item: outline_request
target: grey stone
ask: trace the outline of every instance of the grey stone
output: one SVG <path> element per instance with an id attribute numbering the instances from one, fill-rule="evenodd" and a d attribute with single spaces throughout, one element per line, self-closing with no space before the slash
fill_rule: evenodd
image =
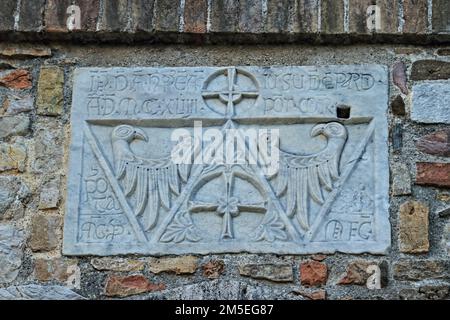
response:
<path id="1" fill-rule="evenodd" d="M 48 285 L 48 286 L 33 284 L 28 284 L 30 285 L 12 286 L 0 289 L 0 299 L 3 300 L 85 300 L 85 298 L 66 287 L 62 286 L 54 285 Z"/>
<path id="2" fill-rule="evenodd" d="M 413 100 L 411 112 L 411 119 L 416 122 L 423 123 L 450 123 L 450 81 L 443 81 L 439 82 L 433 81 L 435 82 L 428 82 L 417 84 L 413 86 Z"/>
<path id="3" fill-rule="evenodd" d="M 45 119 L 36 124 L 34 144 L 34 159 L 31 166 L 34 172 L 39 173 L 54 173 L 62 167 L 63 151 L 62 140 L 63 142 L 63 131 L 59 124 L 54 119 Z"/>
<path id="4" fill-rule="evenodd" d="M 48 209 L 57 208 L 59 200 L 60 194 L 60 176 L 58 176 L 48 180 L 41 189 L 39 204 L 39 209 Z"/>
<path id="5" fill-rule="evenodd" d="M 388 69 L 378 65 L 351 65 L 314 67 L 257 67 L 109 68 L 80 68 L 75 71 L 71 123 L 71 140 L 63 251 L 67 255 L 149 254 L 154 255 L 180 254 L 235 253 L 242 252 L 288 254 L 349 252 L 385 254 L 390 244 L 390 227 L 388 218 L 389 188 L 387 111 L 388 107 Z M 246 155 L 241 163 L 224 158 L 213 148 L 234 135 L 250 137 L 241 150 L 225 150 L 225 156 Z M 272 129 L 279 129 L 281 152 L 264 155 L 262 142 L 277 143 L 277 137 L 264 136 Z M 45 152 L 38 152 L 45 155 L 40 162 L 49 170 L 57 167 Z M 182 153 L 187 161 L 195 155 L 194 164 L 175 162 L 172 156 Z M 203 136 L 202 148 L 183 149 L 190 141 L 199 142 Z M 38 140 L 38 144 L 59 144 L 51 139 Z M 213 144 L 207 135 L 220 133 Z M 46 129 L 38 129 L 37 136 L 48 134 Z M 209 155 L 216 155 L 216 162 L 206 161 Z M 258 134 L 263 138 L 255 150 Z M 338 112 L 345 105 L 347 113 Z"/>
<path id="6" fill-rule="evenodd" d="M 20 230 L 11 225 L 0 225 L 0 284 L 9 283 L 13 281 L 17 278 L 20 268 L 22 264 L 24 241 L 25 243 L 24 233 Z"/>
<path id="7" fill-rule="evenodd" d="M 28 116 L 0 116 L 0 139 L 8 138 L 12 136 L 24 136 L 28 134 L 30 130 L 30 120 Z"/>
<path id="8" fill-rule="evenodd" d="M 33 110 L 34 99 L 31 95 L 27 95 L 22 97 L 20 96 L 16 96 L 10 95 L 9 97 L 8 95 L 6 102 L 3 104 L 6 110 L 5 114 L 8 115 L 16 115 L 22 113 L 29 112 Z"/>
<path id="9" fill-rule="evenodd" d="M 0 219 L 13 218 L 11 217 L 20 218 L 23 214 L 23 205 L 26 201 L 30 194 L 30 191 L 26 184 L 25 185 L 20 178 L 11 176 L 0 176 Z"/>
<path id="10" fill-rule="evenodd" d="M 392 164 L 391 168 L 392 184 L 392 195 L 397 196 L 407 195 L 411 194 L 411 179 L 408 166 L 402 162 L 397 161 Z"/>
<path id="11" fill-rule="evenodd" d="M 269 280 L 277 282 L 291 282 L 294 280 L 293 273 L 292 265 L 288 264 L 247 264 L 239 266 L 239 271 L 240 275 L 250 277 L 257 279 L 262 279 Z"/>

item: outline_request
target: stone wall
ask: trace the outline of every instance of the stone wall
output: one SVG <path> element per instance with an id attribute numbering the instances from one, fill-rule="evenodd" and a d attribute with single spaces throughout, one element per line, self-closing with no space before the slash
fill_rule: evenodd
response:
<path id="1" fill-rule="evenodd" d="M 450 34 L 450 8 L 447 1 L 235 1 L 36 1 L 7 1 L 2 1 L 0 28 L 2 41 L 0 45 L 0 298 L 35 298 L 98 299 L 111 298 L 154 299 L 224 298 L 233 299 L 449 299 L 450 281 L 450 131 L 449 127 L 450 47 L 445 45 Z M 387 255 L 316 254 L 312 255 L 232 254 L 153 257 L 133 256 L 111 257 L 67 257 L 62 255 L 62 230 L 65 211 L 73 72 L 78 67 L 140 66 L 329 65 L 334 64 L 378 64 L 390 66 L 389 137 L 391 247 Z M 374 2 L 381 7 L 381 28 L 374 33 L 366 28 L 366 8 Z M 81 28 L 68 30 L 66 7 L 76 3 L 81 9 Z M 138 42 L 143 40 L 159 43 L 126 45 L 118 42 Z M 105 40 L 107 44 L 83 43 L 96 40 Z M 354 43 L 350 45 L 334 45 L 329 42 Z M 255 42 L 261 45 L 246 45 L 245 42 Z M 279 44 L 266 44 L 275 39 Z M 198 45 L 207 42 L 216 45 Z"/>

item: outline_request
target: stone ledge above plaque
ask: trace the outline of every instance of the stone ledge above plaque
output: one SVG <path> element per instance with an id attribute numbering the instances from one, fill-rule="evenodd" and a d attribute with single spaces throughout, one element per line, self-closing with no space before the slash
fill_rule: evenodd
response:
<path id="1" fill-rule="evenodd" d="M 63 250 L 65 255 L 99 255 L 140 254 L 144 255 L 230 253 L 244 252 L 286 254 L 330 253 L 336 252 L 385 254 L 390 247 L 388 140 L 387 110 L 388 102 L 388 69 L 383 65 L 342 65 L 317 67 L 253 67 L 80 68 L 75 71 L 71 121 L 72 125 Z M 208 131 L 222 133 L 225 140 L 230 129 L 240 133 L 279 130 L 278 171 L 269 173 L 265 169 L 266 163 L 258 160 L 254 149 L 245 143 L 244 162 L 230 164 L 217 162 L 173 163 L 171 155 L 178 142 L 172 139 L 176 129 L 182 129 L 192 135 L 195 148 L 191 159 L 201 159 L 216 141 L 205 137 Z M 204 138 L 198 144 L 196 137 Z"/>

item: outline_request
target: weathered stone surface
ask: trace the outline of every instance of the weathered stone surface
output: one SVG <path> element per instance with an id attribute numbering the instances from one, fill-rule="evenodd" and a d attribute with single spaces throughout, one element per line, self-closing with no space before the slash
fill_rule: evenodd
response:
<path id="1" fill-rule="evenodd" d="M 326 291 L 324 290 L 307 291 L 305 290 L 294 289 L 292 292 L 295 294 L 298 294 L 308 299 L 309 300 L 325 300 L 326 298 Z"/>
<path id="2" fill-rule="evenodd" d="M 154 9 L 154 5 L 155 1 L 153 0 L 132 0 L 131 5 L 132 30 L 138 32 L 142 31 L 145 32 L 150 32 L 154 31 L 153 18 Z M 185 2 L 188 3 L 188 1 Z"/>
<path id="3" fill-rule="evenodd" d="M 41 115 L 45 115 L 54 116 L 62 114 L 64 95 L 64 73 L 62 69 L 58 67 L 41 67 L 40 72 L 36 104 L 37 108 L 37 113 Z"/>
<path id="4" fill-rule="evenodd" d="M 37 57 L 41 58 L 46 57 L 51 57 L 52 53 L 50 48 L 42 45 L 32 44 L 34 45 L 24 44 L 20 44 L 8 45 L 4 44 L 0 46 L 0 56 L 4 57 L 13 58 L 28 58 Z"/>
<path id="5" fill-rule="evenodd" d="M 149 268 L 150 271 L 157 274 L 164 272 L 168 272 L 178 274 L 192 274 L 196 271 L 198 264 L 198 258 L 191 256 L 183 256 L 179 257 L 170 258 L 172 257 L 154 258 L 150 258 L 148 262 Z"/>
<path id="6" fill-rule="evenodd" d="M 101 31 L 115 32 L 126 31 L 128 24 L 128 0 L 104 0 L 104 5 L 103 15 L 101 19 Z"/>
<path id="7" fill-rule="evenodd" d="M 405 163 L 401 162 L 394 162 L 391 167 L 392 185 L 391 184 L 392 191 L 393 196 L 411 195 L 411 182 L 410 171 L 408 167 Z"/>
<path id="8" fill-rule="evenodd" d="M 431 259 L 427 260 L 423 260 L 401 259 L 393 264 L 393 271 L 394 279 L 398 280 L 407 281 L 414 281 L 430 279 L 442 279 L 450 277 L 450 268 L 449 261 L 443 260 L 435 260 Z"/>
<path id="9" fill-rule="evenodd" d="M 450 163 L 416 163 L 417 170 L 416 179 L 416 184 L 423 185 L 428 185 L 442 187 L 450 187 Z"/>
<path id="10" fill-rule="evenodd" d="M 407 201 L 400 206 L 399 217 L 399 247 L 401 252 L 408 253 L 421 253 L 428 252 L 429 248 L 428 230 L 429 224 L 428 216 L 429 214 L 429 210 L 428 206 L 417 201 Z"/>
<path id="11" fill-rule="evenodd" d="M 446 32 L 450 32 L 450 8 L 448 4 L 448 1 L 444 0 L 433 0 L 432 15 L 432 22 L 433 32 L 437 33 Z"/>
<path id="12" fill-rule="evenodd" d="M 14 24 L 14 14 L 16 10 L 17 6 L 17 0 L 6 0 L 2 1 L 2 9 L 0 12 L 0 31 L 9 31 L 13 30 Z"/>
<path id="13" fill-rule="evenodd" d="M 18 31 L 29 32 L 38 32 L 42 30 L 44 21 L 43 19 L 44 15 L 44 11 L 46 0 L 34 0 L 32 1 L 21 1 L 20 12 L 18 22 L 19 22 L 18 27 Z"/>
<path id="14" fill-rule="evenodd" d="M 5 115 L 9 116 L 29 112 L 33 110 L 34 99 L 33 99 L 32 95 L 16 96 L 18 95 L 9 95 L 4 98 L 3 104 L 3 109 L 0 109 L 0 116 Z"/>
<path id="15" fill-rule="evenodd" d="M 450 157 L 450 129 L 445 129 L 447 130 L 438 131 L 427 135 L 420 138 L 416 143 L 416 147 L 422 152 L 434 155 L 446 157 Z"/>
<path id="16" fill-rule="evenodd" d="M 42 185 L 41 190 L 39 201 L 39 209 L 53 209 L 58 207 L 60 196 L 60 191 L 61 181 L 60 176 L 50 178 Z"/>
<path id="17" fill-rule="evenodd" d="M 67 27 L 67 21 L 68 17 L 67 12 L 67 8 L 71 5 L 72 1 L 70 0 L 47 0 L 45 7 L 44 19 L 45 23 L 45 32 L 60 32 L 64 33 L 69 31 Z M 96 2 L 95 0 L 90 2 Z"/>
<path id="18" fill-rule="evenodd" d="M 392 100 L 391 105 L 391 109 L 393 114 L 398 116 L 402 116 L 406 115 L 406 112 L 405 103 L 401 95 L 398 95 Z"/>
<path id="19" fill-rule="evenodd" d="M 32 218 L 31 229 L 31 233 L 29 243 L 30 248 L 34 251 L 50 251 L 56 249 L 59 243 L 59 239 L 58 235 L 61 224 L 61 217 L 54 215 L 50 215 L 38 214 Z"/>
<path id="20" fill-rule="evenodd" d="M 24 204 L 28 199 L 30 195 L 30 190 L 23 182 L 20 178 L 12 176 L 0 176 L 0 219 L 4 219 L 19 218 L 23 216 Z"/>
<path id="21" fill-rule="evenodd" d="M 12 89 L 19 90 L 24 89 L 28 89 L 32 87 L 32 78 L 30 72 L 27 70 L 22 69 L 18 69 L 12 71 L 0 72 L 0 85 Z"/>
<path id="22" fill-rule="evenodd" d="M 401 152 L 403 145 L 403 125 L 400 123 L 395 123 L 393 127 L 391 132 L 392 144 L 393 151 L 399 153 L 397 152 Z"/>
<path id="23" fill-rule="evenodd" d="M 391 243 L 387 208 L 389 192 L 387 138 L 388 68 L 375 65 L 351 66 L 295 67 L 261 67 L 111 68 L 82 68 L 75 71 L 71 123 L 72 130 L 65 229 L 64 253 L 71 255 L 147 254 L 157 256 L 171 254 L 237 253 L 242 252 L 287 254 L 348 252 L 357 253 L 385 253 Z M 171 137 L 176 132 L 174 125 L 189 129 L 194 119 L 203 120 L 202 134 L 210 134 L 212 127 L 223 127 L 226 136 L 230 135 L 228 127 L 247 132 L 276 128 L 280 130 L 283 162 L 271 179 L 265 173 L 268 168 L 244 163 L 229 170 L 221 166 L 210 167 L 207 155 L 212 145 L 202 151 L 205 163 L 188 166 L 174 163 L 170 157 L 173 149 L 181 147 Z M 47 173 L 60 167 L 51 151 L 59 155 L 63 149 L 51 122 L 39 121 L 35 130 L 35 149 L 44 146 L 50 150 L 34 150 L 33 168 L 42 165 Z M 345 103 L 350 121 L 345 121 L 342 107 Z M 150 74 L 161 80 L 148 78 Z M 371 108 L 367 108 L 367 101 L 371 101 Z"/>
<path id="24" fill-rule="evenodd" d="M 428 82 L 414 85 L 413 90 L 413 100 L 411 114 L 411 120 L 421 123 L 450 123 L 450 81 L 445 82 L 431 83 Z"/>
<path id="25" fill-rule="evenodd" d="M 263 25 L 263 17 L 262 0 L 240 0 L 238 6 L 238 26 L 237 28 L 238 32 L 259 33 L 264 30 Z"/>
<path id="26" fill-rule="evenodd" d="M 296 25 L 298 25 L 298 16 L 295 10 L 295 0 L 267 0 L 267 19 L 265 25 L 265 31 L 269 33 L 287 33 L 291 31 L 295 30 Z"/>
<path id="27" fill-rule="evenodd" d="M 210 12 L 211 10 L 210 27 L 209 32 L 235 32 L 237 28 L 238 18 L 238 9 L 237 2 L 232 0 L 219 0 L 211 2 Z"/>
<path id="28" fill-rule="evenodd" d="M 206 28 L 208 12 L 208 0 L 186 0 L 184 10 L 184 26 L 183 31 L 190 33 L 204 33 L 207 31 Z"/>
<path id="29" fill-rule="evenodd" d="M 349 0 L 349 29 L 350 33 L 356 33 L 360 34 L 371 33 L 396 33 L 398 24 L 397 17 L 397 5 L 395 1 L 371 0 Z M 378 10 L 373 7 L 373 5 L 378 5 Z"/>
<path id="30" fill-rule="evenodd" d="M 314 0 L 298 0 L 298 13 L 299 11 L 298 17 L 294 15 L 292 24 L 293 26 L 293 31 L 297 31 L 296 29 L 295 27 L 297 23 L 296 20 L 298 20 L 299 29 L 298 31 L 301 32 L 310 33 L 308 32 L 314 33 L 318 32 L 318 16 L 319 12 L 318 7 L 318 2 Z"/>
<path id="31" fill-rule="evenodd" d="M 442 209 L 441 209 L 437 211 L 438 215 L 441 217 L 445 217 L 450 216 L 450 207 Z"/>
<path id="32" fill-rule="evenodd" d="M 155 5 L 155 13 L 154 20 L 155 30 L 159 31 L 174 32 L 178 32 L 179 30 L 180 21 L 179 17 L 180 11 L 180 1 L 176 0 L 167 0 L 163 1 L 156 1 L 154 5 Z"/>
<path id="33" fill-rule="evenodd" d="M 31 285 L 12 286 L 5 288 L 0 288 L 0 299 L 3 300 L 84 300 L 85 298 L 64 286 L 51 285 L 47 286 L 38 285 L 34 284 L 30 284 Z"/>
<path id="34" fill-rule="evenodd" d="M 445 191 L 443 192 L 438 192 L 436 196 L 436 200 L 446 202 L 450 202 L 450 193 Z"/>
<path id="35" fill-rule="evenodd" d="M 239 266 L 239 272 L 241 276 L 245 276 L 250 277 L 257 279 L 261 279 L 268 280 L 276 282 L 292 282 L 294 279 L 292 265 L 288 264 L 245 264 Z"/>
<path id="36" fill-rule="evenodd" d="M 82 31 L 96 31 L 99 17 L 100 1 L 82 0 L 75 0 L 74 3 L 76 5 L 80 8 L 81 20 L 80 22 Z"/>
<path id="37" fill-rule="evenodd" d="M 407 85 L 406 66 L 403 61 L 399 61 L 394 64 L 392 68 L 392 72 L 393 80 L 394 84 L 398 87 L 403 94 L 408 94 L 409 92 Z"/>
<path id="38" fill-rule="evenodd" d="M 338 34 L 344 32 L 344 0 L 322 0 L 321 3 L 321 31 L 325 33 L 332 34 Z"/>
<path id="39" fill-rule="evenodd" d="M 217 279 L 225 270 L 225 265 L 223 260 L 210 260 L 202 266 L 204 276 L 210 279 Z"/>
<path id="40" fill-rule="evenodd" d="M 436 285 L 438 286 L 430 285 L 425 286 L 421 286 L 418 288 L 414 288 L 404 289 L 400 290 L 399 295 L 400 299 L 409 300 L 441 300 L 445 299 L 449 297 L 450 285 Z"/>
<path id="41" fill-rule="evenodd" d="M 37 173 L 53 173 L 62 167 L 63 150 L 62 143 L 64 138 L 62 129 L 58 123 L 52 119 L 43 119 L 36 123 L 34 134 L 34 158 L 31 164 L 33 171 Z"/>
<path id="42" fill-rule="evenodd" d="M 426 13 L 428 8 L 428 0 L 403 0 L 403 28 L 402 33 L 419 34 L 423 34 L 427 32 L 427 22 L 428 18 Z M 393 15 L 395 13 L 390 13 Z"/>
<path id="43" fill-rule="evenodd" d="M 436 50 L 436 54 L 440 56 L 450 56 L 450 48 L 439 48 Z"/>
<path id="44" fill-rule="evenodd" d="M 0 172 L 4 171 L 15 170 L 22 172 L 25 170 L 27 155 L 27 148 L 24 142 L 19 140 L 14 143 L 10 144 L 6 143 L 0 143 Z"/>
<path id="45" fill-rule="evenodd" d="M 62 258 L 47 259 L 37 258 L 34 263 L 34 276 L 36 280 L 43 281 L 50 281 L 55 280 L 61 282 L 67 282 L 68 278 L 73 275 L 77 262 L 73 260 L 69 260 Z"/>
<path id="46" fill-rule="evenodd" d="M 27 116 L 0 116 L 0 139 L 8 138 L 14 136 L 24 136 L 28 134 L 30 130 L 30 118 Z"/>
<path id="47" fill-rule="evenodd" d="M 300 280 L 302 285 L 309 286 L 316 286 L 325 285 L 328 278 L 328 269 L 326 264 L 316 261 L 309 261 L 300 264 Z"/>
<path id="48" fill-rule="evenodd" d="M 105 294 L 106 296 L 115 297 L 125 297 L 139 294 L 149 292 L 164 290 L 166 285 L 162 284 L 154 284 L 150 282 L 147 278 L 142 275 L 123 276 L 111 275 L 106 279 Z"/>
<path id="49" fill-rule="evenodd" d="M 388 264 L 384 261 L 379 262 L 363 260 L 357 260 L 351 262 L 347 265 L 345 273 L 341 275 L 339 280 L 338 280 L 337 284 L 342 285 L 361 285 L 368 286 L 368 281 L 371 276 L 380 277 L 376 280 L 378 280 L 381 287 L 385 287 L 387 283 L 388 275 Z M 376 266 L 379 270 L 380 274 L 375 274 L 374 276 L 371 266 Z"/>
<path id="50" fill-rule="evenodd" d="M 15 280 L 18 275 L 20 268 L 22 264 L 23 254 L 23 248 L 25 240 L 23 231 L 19 230 L 11 225 L 5 225 L 1 224 L 0 227 L 0 284 L 10 283 Z M 1 298 L 1 292 L 0 295 Z"/>
<path id="51" fill-rule="evenodd" d="M 91 259 L 90 263 L 96 270 L 105 271 L 127 272 L 136 271 L 142 271 L 146 265 L 143 261 L 134 259 L 116 258 L 111 258 L 107 257 L 105 258 L 95 258 Z"/>
<path id="52" fill-rule="evenodd" d="M 419 60 L 414 62 L 412 66 L 411 73 L 411 80 L 417 81 L 424 80 L 431 80 L 450 79 L 450 62 L 434 60 Z"/>

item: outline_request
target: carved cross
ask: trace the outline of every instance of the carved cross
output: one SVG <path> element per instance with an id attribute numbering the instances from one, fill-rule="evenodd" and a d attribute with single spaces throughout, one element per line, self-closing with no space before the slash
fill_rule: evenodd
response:
<path id="1" fill-rule="evenodd" d="M 267 202 L 251 203 L 247 203 L 232 195 L 232 182 L 234 175 L 231 170 L 227 170 L 222 174 L 225 176 L 226 188 L 225 196 L 219 198 L 218 203 L 210 203 L 195 201 L 189 202 L 189 209 L 191 213 L 206 212 L 215 211 L 217 215 L 223 217 L 221 237 L 223 239 L 233 239 L 234 237 L 232 222 L 232 219 L 238 216 L 242 212 L 246 212 L 265 213 L 267 210 Z"/>

